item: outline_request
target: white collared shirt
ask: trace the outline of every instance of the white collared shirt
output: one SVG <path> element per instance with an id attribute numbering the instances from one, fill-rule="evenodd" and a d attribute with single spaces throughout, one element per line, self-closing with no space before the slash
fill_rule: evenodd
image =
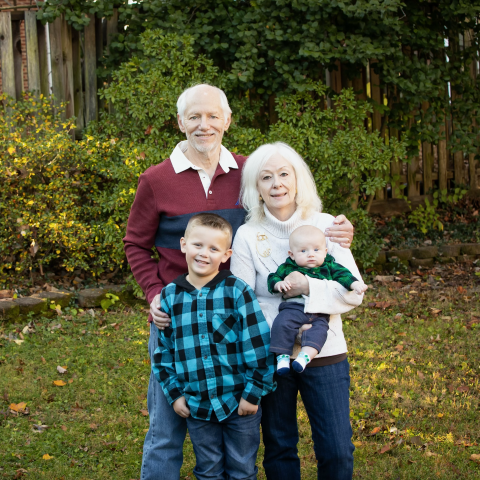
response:
<path id="1" fill-rule="evenodd" d="M 184 153 L 187 149 L 188 145 L 188 141 L 186 140 L 177 144 L 170 157 L 172 165 L 176 174 L 180 173 L 190 168 L 197 170 L 199 175 L 207 197 L 213 193 L 210 189 L 211 183 L 211 179 L 207 173 L 202 168 L 195 165 L 187 159 Z M 231 168 L 238 169 L 238 165 L 233 156 L 226 148 L 221 145 L 219 165 L 223 169 L 225 173 L 228 173 Z"/>

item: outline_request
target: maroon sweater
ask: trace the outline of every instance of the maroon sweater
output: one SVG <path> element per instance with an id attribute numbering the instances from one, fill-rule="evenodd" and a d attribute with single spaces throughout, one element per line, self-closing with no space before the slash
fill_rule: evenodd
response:
<path id="1" fill-rule="evenodd" d="M 197 171 L 190 168 L 177 174 L 174 170 L 170 159 L 149 168 L 139 177 L 138 189 L 129 216 L 124 244 L 126 255 L 134 276 L 145 294 L 148 304 L 168 284 L 188 269 L 185 258 L 180 249 L 180 239 L 184 234 L 188 220 L 196 213 L 209 212 L 218 214 L 231 222 L 235 234 L 240 225 L 244 224 L 245 210 L 240 206 L 239 197 L 241 173 L 246 158 L 233 154 L 239 168 L 231 169 L 227 173 L 218 165 L 209 189 L 212 193 L 206 198 L 204 189 Z M 154 259 L 152 249 L 154 245 L 159 255 L 159 260 Z M 221 267 L 229 268 L 228 262 Z"/>

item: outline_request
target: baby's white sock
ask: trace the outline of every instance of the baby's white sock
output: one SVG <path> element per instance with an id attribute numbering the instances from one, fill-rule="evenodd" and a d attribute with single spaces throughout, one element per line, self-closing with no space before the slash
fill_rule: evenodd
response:
<path id="1" fill-rule="evenodd" d="M 303 351 L 301 351 L 296 358 L 293 363 L 292 366 L 295 371 L 299 373 L 303 372 L 306 367 L 306 365 L 310 362 L 310 358 L 308 354 L 307 354 Z"/>
<path id="2" fill-rule="evenodd" d="M 282 355 L 277 355 L 277 374 L 280 375 L 284 375 L 288 373 L 290 369 L 290 356 L 285 354 L 280 354 Z"/>

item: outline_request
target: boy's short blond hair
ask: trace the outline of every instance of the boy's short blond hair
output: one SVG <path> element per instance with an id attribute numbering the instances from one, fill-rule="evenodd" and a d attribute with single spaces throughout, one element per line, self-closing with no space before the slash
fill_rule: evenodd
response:
<path id="1" fill-rule="evenodd" d="M 233 236 L 233 229 L 231 224 L 227 220 L 220 216 L 216 214 L 212 213 L 201 213 L 195 215 L 191 217 L 187 225 L 184 236 L 187 237 L 191 230 L 195 227 L 199 226 L 203 226 L 224 232 L 228 237 L 228 248 L 231 245 Z"/>

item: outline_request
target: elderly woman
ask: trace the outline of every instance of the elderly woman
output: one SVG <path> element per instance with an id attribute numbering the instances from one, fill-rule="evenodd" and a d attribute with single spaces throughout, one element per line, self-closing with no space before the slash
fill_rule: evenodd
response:
<path id="1" fill-rule="evenodd" d="M 352 432 L 349 417 L 349 366 L 346 353 L 347 347 L 342 328 L 341 314 L 360 304 L 364 296 L 347 290 L 335 281 L 315 279 L 294 271 L 288 278 L 293 287 L 285 297 L 305 296 L 305 312 L 330 314 L 328 337 L 324 347 L 301 374 L 291 370 L 286 376 L 276 376 L 278 390 L 262 399 L 262 428 L 265 447 L 264 466 L 268 480 L 300 480 L 300 463 L 297 452 L 297 444 L 299 439 L 296 413 L 297 397 L 299 390 L 311 425 L 315 452 L 318 463 L 318 479 L 345 480 L 352 478 L 354 446 L 351 441 Z M 288 145 L 281 143 L 263 145 L 248 158 L 242 173 L 241 201 L 248 213 L 247 223 L 240 227 L 234 239 L 231 266 L 233 274 L 243 279 L 254 289 L 267 320 L 271 326 L 277 314 L 282 295 L 268 293 L 267 278 L 288 256 L 290 234 L 301 225 L 313 225 L 324 231 L 333 225 L 334 216 L 321 212 L 321 204 L 312 175 L 303 159 Z M 361 277 L 350 250 L 327 240 L 328 252 L 357 278 Z"/>

